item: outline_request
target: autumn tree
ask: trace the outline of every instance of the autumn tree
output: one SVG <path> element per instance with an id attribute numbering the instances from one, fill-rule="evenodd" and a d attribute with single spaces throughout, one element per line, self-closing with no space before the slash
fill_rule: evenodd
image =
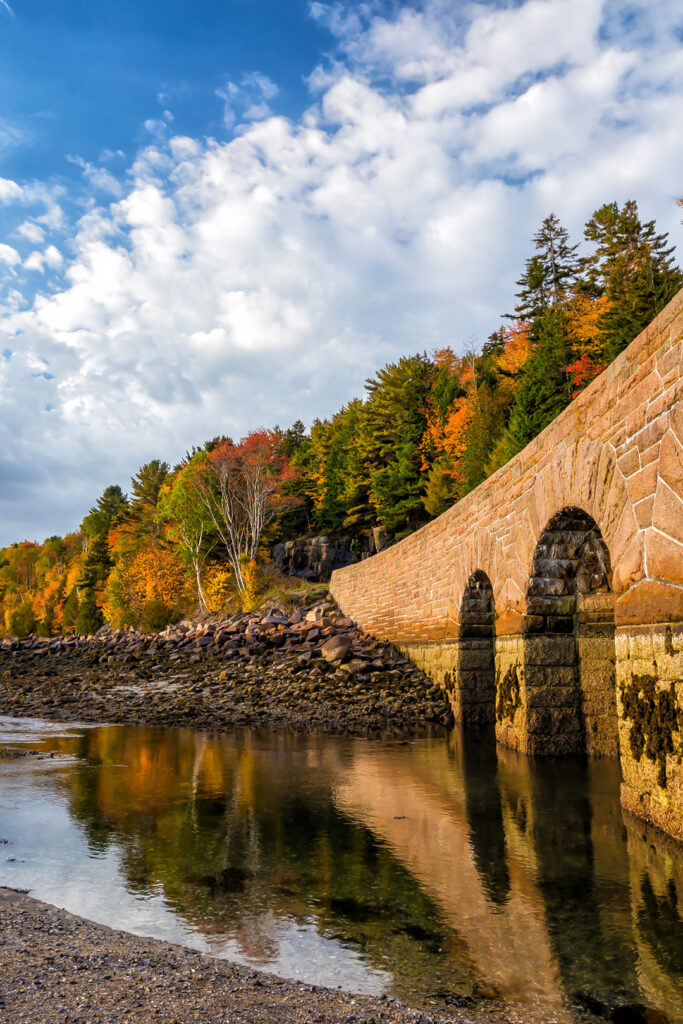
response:
<path id="1" fill-rule="evenodd" d="M 199 498 L 203 512 L 210 521 L 225 549 L 239 592 L 243 592 L 246 586 L 245 566 L 255 559 L 264 530 L 277 514 L 285 500 L 283 496 L 283 486 L 289 475 L 289 463 L 280 450 L 278 434 L 271 430 L 261 429 L 249 434 L 236 444 L 229 440 L 223 442 L 203 458 Z"/>
<path id="2" fill-rule="evenodd" d="M 195 580 L 200 611 L 207 612 L 207 604 L 202 581 L 202 572 L 207 560 L 215 548 L 217 538 L 204 496 L 206 488 L 202 475 L 206 468 L 203 461 L 195 458 L 175 474 L 162 488 L 156 510 L 157 524 L 166 526 L 166 535 L 171 542 L 179 546 L 184 558 L 191 569 Z"/>

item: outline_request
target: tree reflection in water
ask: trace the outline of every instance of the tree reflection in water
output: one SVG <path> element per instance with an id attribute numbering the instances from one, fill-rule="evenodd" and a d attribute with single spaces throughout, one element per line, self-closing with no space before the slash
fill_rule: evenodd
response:
<path id="1" fill-rule="evenodd" d="M 129 891 L 143 895 L 159 891 L 178 916 L 204 933 L 217 951 L 229 938 L 254 963 L 269 964 L 277 955 L 280 922 L 293 920 L 358 951 L 367 964 L 392 974 L 394 994 L 408 999 L 475 1000 L 486 995 L 524 1003 L 527 1018 L 563 1021 L 582 1020 L 587 1008 L 609 1019 L 647 1020 L 646 1006 L 674 1021 L 683 1021 L 683 850 L 622 816 L 618 801 L 618 766 L 612 762 L 535 761 L 495 746 L 488 736 L 461 736 L 404 743 L 279 734 L 213 735 L 191 731 L 108 726 L 44 741 L 47 746 L 77 756 L 73 769 L 50 776 L 94 853 L 117 849 Z"/>

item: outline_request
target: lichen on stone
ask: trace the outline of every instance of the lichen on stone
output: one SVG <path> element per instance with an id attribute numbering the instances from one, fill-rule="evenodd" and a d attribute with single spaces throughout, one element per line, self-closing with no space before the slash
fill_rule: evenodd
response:
<path id="1" fill-rule="evenodd" d="M 668 688 L 659 688 L 655 675 L 634 676 L 630 684 L 621 686 L 621 699 L 624 717 L 631 725 L 629 737 L 630 751 L 638 763 L 643 755 L 658 766 L 657 784 L 664 789 L 667 784 L 666 757 L 678 751 L 680 760 L 680 736 L 683 731 L 683 710 L 678 705 L 673 681 Z M 676 743 L 675 734 L 679 734 L 679 743 Z"/>
<path id="2" fill-rule="evenodd" d="M 515 712 L 521 703 L 520 687 L 517 674 L 517 669 L 516 665 L 510 665 L 502 679 L 498 679 L 497 690 L 496 713 L 497 721 L 501 722 L 505 719 L 513 720 Z"/>

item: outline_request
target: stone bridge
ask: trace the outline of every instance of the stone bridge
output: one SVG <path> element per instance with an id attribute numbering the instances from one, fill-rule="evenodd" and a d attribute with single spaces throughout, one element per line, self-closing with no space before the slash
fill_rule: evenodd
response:
<path id="1" fill-rule="evenodd" d="M 395 642 L 448 690 L 456 719 L 467 725 L 493 722 L 499 742 L 526 754 L 576 754 L 621 757 L 623 806 L 683 840 L 683 358 L 683 290 L 645 331 L 522 452 L 446 513 L 391 548 L 333 574 L 330 589 L 342 609 L 371 634 Z"/>

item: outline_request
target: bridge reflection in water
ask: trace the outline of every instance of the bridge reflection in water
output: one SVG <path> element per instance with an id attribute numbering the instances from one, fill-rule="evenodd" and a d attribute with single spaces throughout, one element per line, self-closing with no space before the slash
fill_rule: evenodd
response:
<path id="1" fill-rule="evenodd" d="M 385 985 L 402 999 L 468 1001 L 466 1016 L 476 1018 L 478 1000 L 488 997 L 516 1004 L 526 1021 L 576 1022 L 591 1014 L 621 1024 L 683 1022 L 683 847 L 623 812 L 619 803 L 619 766 L 614 760 L 535 760 L 496 745 L 490 733 L 402 742 L 263 734 L 213 735 L 184 730 L 125 727 L 67 728 L 32 737 L 29 722 L 24 744 L 73 756 L 69 760 L 0 762 L 0 787 L 32 810 L 47 797 L 66 806 L 80 845 L 66 842 L 63 865 L 57 848 L 41 863 L 34 849 L 21 847 L 21 816 L 1 821 L 18 854 L 12 884 L 30 886 L 38 897 L 55 901 L 45 877 L 54 867 L 57 893 L 68 875 L 95 880 L 92 865 L 112 851 L 122 877 L 106 924 L 134 928 L 130 898 L 146 901 L 145 932 L 154 933 L 154 900 L 163 897 L 163 908 L 218 954 L 286 973 L 372 991 Z M 336 976 L 321 961 L 338 956 Z M 88 914 L 88 901 L 66 908 Z"/>
<path id="2" fill-rule="evenodd" d="M 637 1020 L 639 1004 L 661 1011 L 672 1021 L 683 1020 L 683 848 L 633 817 L 625 817 L 618 803 L 619 765 L 613 761 L 535 761 L 496 745 L 494 737 L 454 732 L 445 748 L 435 743 L 409 752 L 363 749 L 334 792 L 337 804 L 380 836 L 429 893 L 449 925 L 465 943 L 474 974 L 505 999 L 533 1003 L 545 1019 L 573 1020 L 572 1002 L 599 1014 Z"/>

